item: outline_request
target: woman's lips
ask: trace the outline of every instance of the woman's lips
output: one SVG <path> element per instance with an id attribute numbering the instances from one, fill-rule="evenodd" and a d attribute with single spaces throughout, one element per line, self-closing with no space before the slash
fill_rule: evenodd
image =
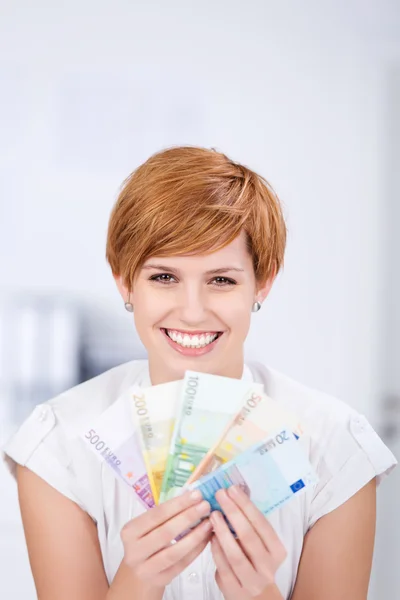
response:
<path id="1" fill-rule="evenodd" d="M 165 329 L 161 328 L 161 331 L 164 337 L 172 348 L 181 354 L 185 356 L 199 356 L 211 352 L 215 347 L 219 340 L 223 335 L 224 332 L 219 332 L 218 337 L 214 341 L 207 345 L 203 347 L 199 348 L 190 348 L 180 345 L 172 340 L 167 334 Z"/>

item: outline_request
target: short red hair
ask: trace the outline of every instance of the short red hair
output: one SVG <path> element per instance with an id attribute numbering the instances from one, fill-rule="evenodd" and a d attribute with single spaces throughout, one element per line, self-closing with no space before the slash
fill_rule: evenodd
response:
<path id="1" fill-rule="evenodd" d="M 245 229 L 248 249 L 253 259 L 255 276 L 258 283 L 264 283 L 274 272 L 278 273 L 283 265 L 286 242 L 286 227 L 280 202 L 270 185 L 262 176 L 213 149 L 190 146 L 179 146 L 166 149 L 154 154 L 125 180 L 110 217 L 107 237 L 106 256 L 114 275 L 121 276 L 124 284 L 130 292 L 136 275 L 146 260 L 153 256 L 173 256 L 195 254 L 203 254 L 220 249 L 234 240 Z"/>

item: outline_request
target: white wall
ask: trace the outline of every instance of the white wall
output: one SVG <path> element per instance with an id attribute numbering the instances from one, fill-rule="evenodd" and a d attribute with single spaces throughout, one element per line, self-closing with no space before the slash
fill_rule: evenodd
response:
<path id="1" fill-rule="evenodd" d="M 382 290 L 381 323 L 380 366 L 383 397 L 391 401 L 386 403 L 382 421 L 386 426 L 386 437 L 396 457 L 400 457 L 400 378 L 399 363 L 400 341 L 400 244 L 399 234 L 400 220 L 400 63 L 388 69 L 385 118 L 385 127 L 387 143 L 385 154 L 384 169 L 385 179 L 383 185 L 385 196 L 385 211 L 384 228 L 386 253 L 382 268 L 385 283 Z M 400 470 L 396 469 L 384 486 L 378 502 L 378 513 L 375 566 L 374 572 L 376 588 L 381 598 L 389 598 L 400 585 L 399 559 L 400 555 L 400 515 L 398 509 L 398 501 L 400 494 Z"/>
<path id="2" fill-rule="evenodd" d="M 268 3 L 252 2 L 246 12 L 240 2 L 205 4 L 195 9 L 185 3 L 115 3 L 111 13 L 109 3 L 68 4 L 65 8 L 43 3 L 10 5 L 2 21 L 1 39 L 7 54 L 2 53 L 3 105 L 1 116 L 3 172 L 0 234 L 2 253 L 0 279 L 4 288 L 50 288 L 73 291 L 98 302 L 106 300 L 115 312 L 122 309 L 103 257 L 108 215 L 122 179 L 153 152 L 167 145 L 186 143 L 215 146 L 261 172 L 271 181 L 287 208 L 289 235 L 285 272 L 257 319 L 257 337 L 261 330 L 264 344 L 252 333 L 247 349 L 292 375 L 336 394 L 371 413 L 375 386 L 376 286 L 379 264 L 379 134 L 381 114 L 381 75 L 379 65 L 363 44 L 311 1 L 307 10 L 294 4 L 270 7 Z"/>
<path id="3" fill-rule="evenodd" d="M 378 38 L 367 35 L 390 8 L 385 25 L 400 17 L 390 2 L 376 3 L 365 13 L 364 3 L 235 1 L 191 3 L 183 2 L 71 2 L 63 7 L 47 1 L 2 3 L 0 23 L 0 73 L 1 81 L 0 135 L 0 286 L 4 292 L 19 290 L 52 290 L 74 294 L 89 304 L 103 307 L 131 334 L 129 318 L 124 312 L 104 258 L 107 219 L 121 182 L 137 165 L 162 147 L 184 143 L 216 147 L 260 172 L 272 183 L 284 203 L 289 231 L 286 266 L 261 312 L 253 316 L 254 326 L 249 334 L 247 352 L 301 381 L 337 395 L 369 416 L 374 423 L 380 386 L 376 361 L 379 333 L 380 264 L 383 256 L 381 193 L 384 93 L 384 73 Z"/>

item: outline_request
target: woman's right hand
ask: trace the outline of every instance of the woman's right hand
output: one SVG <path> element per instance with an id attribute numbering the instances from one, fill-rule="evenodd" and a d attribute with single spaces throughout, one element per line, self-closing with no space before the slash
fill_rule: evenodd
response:
<path id="1" fill-rule="evenodd" d="M 181 534 L 193 526 L 196 522 L 210 514 L 210 504 L 202 499 L 200 491 L 186 493 L 157 506 L 128 522 L 121 531 L 121 537 L 124 547 L 124 562 L 134 573 L 136 578 L 158 587 L 165 587 L 191 563 L 203 550 L 211 539 L 212 525 L 207 517 L 183 538 L 172 544 L 170 543 Z"/>

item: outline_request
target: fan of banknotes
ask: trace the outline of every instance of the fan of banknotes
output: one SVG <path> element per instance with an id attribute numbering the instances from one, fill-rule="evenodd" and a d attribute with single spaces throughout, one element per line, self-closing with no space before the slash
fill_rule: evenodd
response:
<path id="1" fill-rule="evenodd" d="M 82 437 L 99 459 L 130 487 L 145 508 L 149 509 L 189 489 L 200 489 L 204 498 L 210 502 L 212 509 L 222 510 L 215 497 L 216 490 L 239 484 L 265 516 L 319 480 L 299 439 L 306 433 L 296 415 L 281 406 L 280 402 L 269 397 L 265 392 L 263 384 L 200 372 L 186 371 L 184 379 L 144 388 L 134 385 L 125 392 L 82 433 Z"/>

